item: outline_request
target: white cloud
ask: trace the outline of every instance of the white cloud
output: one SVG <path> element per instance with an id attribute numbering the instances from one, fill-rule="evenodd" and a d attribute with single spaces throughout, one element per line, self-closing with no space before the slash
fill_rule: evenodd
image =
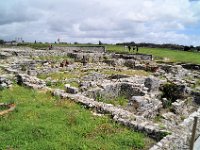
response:
<path id="1" fill-rule="evenodd" d="M 84 0 L 86 1 L 80 0 L 42 0 L 9 0 L 1 2 L 0 9 L 0 38 L 13 39 L 16 37 L 23 37 L 25 40 L 34 41 L 35 39 L 43 41 L 54 41 L 59 37 L 65 41 L 94 42 L 100 40 L 107 42 L 134 41 L 141 42 L 152 42 L 161 43 L 174 42 L 182 44 L 198 43 L 199 39 L 195 36 L 186 34 L 188 27 L 198 26 L 200 19 L 200 1 L 193 2 L 186 0 L 175 0 L 171 1 L 167 0 L 145 0 L 141 1 L 137 0 Z"/>

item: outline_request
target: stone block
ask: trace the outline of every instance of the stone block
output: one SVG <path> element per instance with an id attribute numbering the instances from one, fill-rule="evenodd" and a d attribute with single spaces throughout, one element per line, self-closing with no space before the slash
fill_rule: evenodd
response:
<path id="1" fill-rule="evenodd" d="M 65 84 L 65 89 L 67 93 L 75 94 L 79 92 L 79 89 L 75 87 L 71 87 L 69 84 Z"/>

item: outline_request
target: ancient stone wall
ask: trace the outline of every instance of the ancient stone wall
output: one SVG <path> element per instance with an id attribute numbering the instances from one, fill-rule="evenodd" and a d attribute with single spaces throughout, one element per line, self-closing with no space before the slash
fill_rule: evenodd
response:
<path id="1" fill-rule="evenodd" d="M 102 53 L 68 53 L 68 55 L 66 56 L 68 56 L 75 59 L 75 61 L 80 62 L 82 61 L 83 57 L 84 56 L 87 62 L 98 62 L 103 61 L 104 54 Z"/>
<path id="2" fill-rule="evenodd" d="M 16 51 L 16 55 L 19 56 L 63 56 L 68 54 L 68 52 L 57 51 L 53 50 L 52 51 L 48 50 L 36 50 L 34 51 Z"/>
<path id="3" fill-rule="evenodd" d="M 192 137 L 191 132 L 192 134 L 192 130 L 194 119 L 195 116 L 200 117 L 200 108 L 195 112 L 193 113 L 178 126 L 179 127 L 174 129 L 174 133 L 165 137 L 159 142 L 153 146 L 150 150 L 189 150 L 191 137 Z M 196 140 L 200 135 L 200 121 L 198 121 L 197 126 L 197 128 L 195 136 Z"/>
<path id="4" fill-rule="evenodd" d="M 107 104 L 102 102 L 98 102 L 91 98 L 89 98 L 81 94 L 82 93 L 72 94 L 67 93 L 63 90 L 57 89 L 52 89 L 48 87 L 46 87 L 44 82 L 38 78 L 29 76 L 24 74 L 19 74 L 17 75 L 18 83 L 22 84 L 35 89 L 43 89 L 49 91 L 51 91 L 55 96 L 59 96 L 63 98 L 68 98 L 89 108 L 91 108 L 101 113 L 106 113 L 111 114 L 111 115 L 115 121 L 128 127 L 135 130 L 141 131 L 146 133 L 151 137 L 158 141 L 168 134 L 168 131 L 160 129 L 159 125 L 152 122 L 140 116 L 137 116 L 130 112 L 125 110 L 118 107 L 116 107 L 111 104 Z"/>
<path id="5" fill-rule="evenodd" d="M 182 64 L 182 67 L 186 69 L 195 70 L 200 70 L 200 65 L 196 64 Z"/>
<path id="6" fill-rule="evenodd" d="M 57 50 L 68 51 L 72 51 L 76 52 L 77 50 L 77 52 L 81 51 L 82 52 L 97 53 L 102 53 L 106 52 L 106 50 L 105 46 L 67 46 L 63 47 L 53 47 L 53 50 Z"/>
<path id="7" fill-rule="evenodd" d="M 124 54 L 115 54 L 114 57 L 117 58 L 129 59 L 140 60 L 151 60 L 149 61 L 153 60 L 153 56 L 152 55 L 142 54 L 134 54 L 130 55 Z"/>

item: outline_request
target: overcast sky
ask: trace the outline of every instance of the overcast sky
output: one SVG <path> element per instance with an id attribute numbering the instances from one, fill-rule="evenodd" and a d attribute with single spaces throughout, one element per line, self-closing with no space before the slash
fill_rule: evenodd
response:
<path id="1" fill-rule="evenodd" d="M 200 1 L 196 0 L 1 0 L 0 5 L 0 39 L 11 40 L 16 38 L 14 37 L 21 37 L 26 41 L 42 41 L 55 42 L 59 37 L 62 41 L 69 42 L 97 42 L 100 40 L 103 42 L 111 43 L 128 41 L 143 42 L 166 43 L 174 43 L 188 45 L 200 45 Z"/>

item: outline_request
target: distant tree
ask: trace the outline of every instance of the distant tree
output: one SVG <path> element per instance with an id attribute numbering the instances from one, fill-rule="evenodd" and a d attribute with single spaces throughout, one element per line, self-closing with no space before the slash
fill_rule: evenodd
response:
<path id="1" fill-rule="evenodd" d="M 130 45 L 133 45 L 131 46 L 135 45 L 135 43 L 133 40 L 131 43 L 130 41 Z"/>
<path id="2" fill-rule="evenodd" d="M 200 46 L 198 46 L 197 45 L 196 50 L 200 52 Z"/>
<path id="3" fill-rule="evenodd" d="M 189 51 L 190 49 L 190 47 L 188 46 L 184 46 L 184 51 Z"/>
<path id="4" fill-rule="evenodd" d="M 59 39 L 58 37 L 57 42 L 60 43 L 60 38 Z"/>
<path id="5" fill-rule="evenodd" d="M 1 45 L 4 44 L 4 40 L 0 39 L 0 43 Z"/>
<path id="6" fill-rule="evenodd" d="M 54 43 L 57 44 L 56 40 Z"/>
<path id="7" fill-rule="evenodd" d="M 102 43 L 103 42 L 99 41 L 99 45 L 102 45 Z"/>
<path id="8" fill-rule="evenodd" d="M 74 42 L 75 45 L 79 44 L 77 43 L 79 42 Z"/>
<path id="9" fill-rule="evenodd" d="M 190 47 L 190 51 L 196 51 L 196 49 L 192 44 Z"/>
<path id="10" fill-rule="evenodd" d="M 36 44 L 36 42 L 37 44 L 36 39 L 34 43 Z"/>
<path id="11" fill-rule="evenodd" d="M 189 46 L 180 45 L 176 44 L 165 43 L 163 44 L 147 43 L 136 43 L 132 41 L 133 42 L 126 42 L 120 43 L 116 43 L 116 45 L 133 46 L 143 47 L 156 48 L 165 48 L 173 50 L 177 50 L 188 51 L 200 51 L 200 46 L 194 47 L 193 45 Z"/>

